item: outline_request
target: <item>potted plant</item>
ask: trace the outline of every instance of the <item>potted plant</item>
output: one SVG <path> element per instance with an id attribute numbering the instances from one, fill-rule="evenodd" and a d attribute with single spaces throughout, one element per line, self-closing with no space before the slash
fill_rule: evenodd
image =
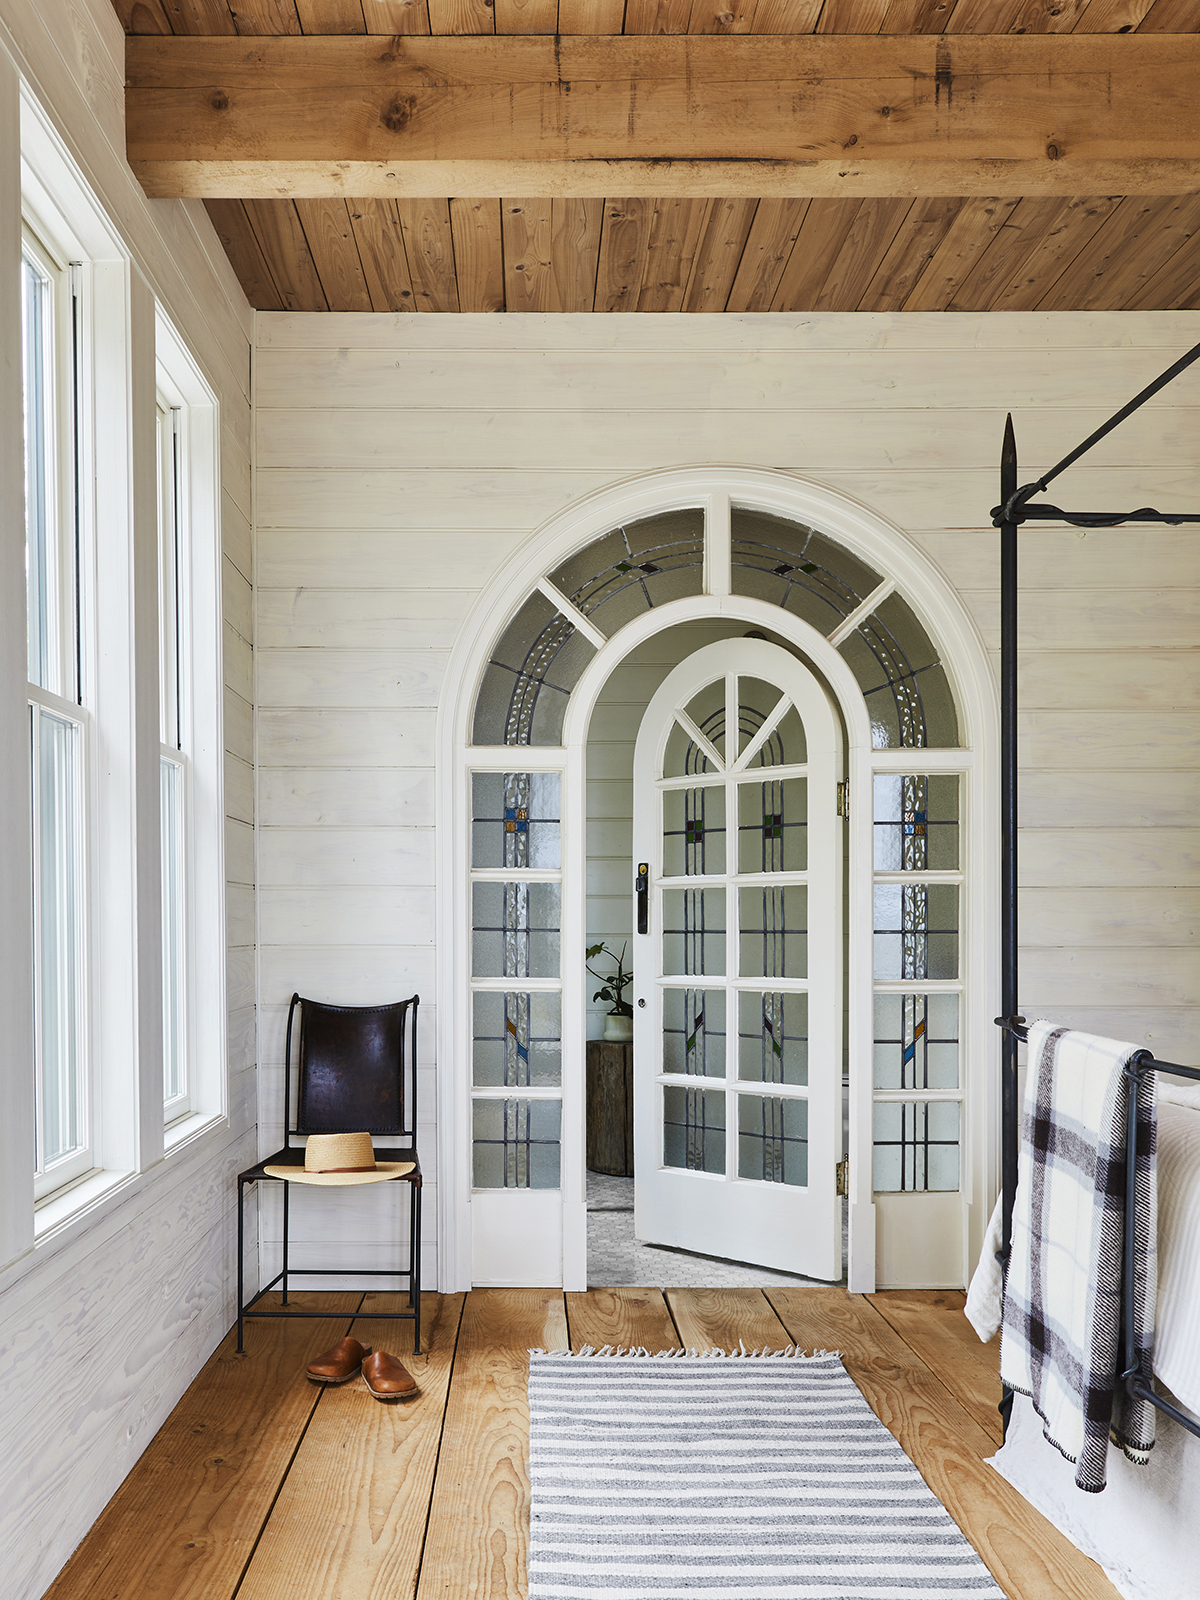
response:
<path id="1" fill-rule="evenodd" d="M 632 970 L 624 967 L 627 944 L 623 944 L 619 955 L 602 942 L 586 948 L 586 970 L 603 985 L 593 996 L 593 1000 L 602 1000 L 610 1002 L 610 1009 L 606 1018 L 604 1038 L 611 1042 L 631 1042 L 633 1035 L 633 1009 L 629 1001 L 625 999 L 625 991 L 633 981 Z M 590 964 L 602 954 L 615 964 L 615 972 L 609 973 L 597 970 Z"/>

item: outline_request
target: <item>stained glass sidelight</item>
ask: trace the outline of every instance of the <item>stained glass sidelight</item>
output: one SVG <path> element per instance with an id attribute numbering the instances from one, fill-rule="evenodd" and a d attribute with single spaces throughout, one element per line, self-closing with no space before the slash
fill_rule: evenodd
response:
<path id="1" fill-rule="evenodd" d="M 723 1077 L 726 1071 L 726 999 L 724 990 L 666 988 L 663 993 L 663 1072 L 696 1076 Z"/>
<path id="2" fill-rule="evenodd" d="M 953 775 L 880 774 L 874 777 L 874 864 L 876 871 L 953 871 L 959 868 L 959 776 Z"/>
<path id="3" fill-rule="evenodd" d="M 722 1175 L 725 1171 L 725 1095 L 723 1091 L 712 1091 L 666 1085 L 663 1091 L 664 1119 L 664 1166 Z"/>
<path id="4" fill-rule="evenodd" d="M 561 998 L 557 992 L 477 991 L 473 997 L 473 1082 L 476 1087 L 505 1087 L 554 1086 L 561 1083 Z"/>
<path id="5" fill-rule="evenodd" d="M 561 778 L 557 773 L 474 773 L 472 781 L 472 866 L 478 868 L 559 868 L 561 864 L 560 817 Z"/>
<path id="6" fill-rule="evenodd" d="M 930 884 L 876 883 L 874 890 L 874 976 L 880 980 L 957 979 L 959 970 L 958 947 L 959 890 L 956 884 Z"/>
<path id="7" fill-rule="evenodd" d="M 958 994 L 884 993 L 874 997 L 874 1087 L 881 1090 L 920 1089 L 955 1090 L 959 1085 L 959 998 Z"/>
<path id="8" fill-rule="evenodd" d="M 557 978 L 559 974 L 561 891 L 559 883 L 517 881 L 509 882 L 476 882 L 473 886 L 472 969 L 475 977 L 536 978 Z"/>
<path id="9" fill-rule="evenodd" d="M 513 1188 L 554 1189 L 560 1185 L 560 1101 L 513 1098 L 477 1099 L 473 1102 L 473 1183 L 476 1188 Z"/>
<path id="10" fill-rule="evenodd" d="M 955 1101 L 916 1101 L 908 1102 L 876 1102 L 874 1109 L 874 1140 L 873 1175 L 875 1192 L 957 1191 L 960 1179 L 960 1105 Z"/>

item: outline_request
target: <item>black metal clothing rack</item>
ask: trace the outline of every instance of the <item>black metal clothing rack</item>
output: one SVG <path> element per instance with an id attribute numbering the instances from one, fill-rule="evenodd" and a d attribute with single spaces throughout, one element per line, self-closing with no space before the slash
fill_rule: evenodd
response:
<path id="1" fill-rule="evenodd" d="M 1176 361 L 1045 474 L 1033 482 L 1018 487 L 1017 447 L 1011 414 L 1006 421 L 1000 461 L 1000 504 L 991 511 L 992 522 L 1000 531 L 1001 600 L 1001 865 L 1002 929 L 1001 1016 L 995 1021 L 1003 1030 L 1001 1077 L 1002 1165 L 1002 1240 L 999 1258 L 1006 1274 L 1011 1251 L 1011 1223 L 1016 1190 L 1020 1124 L 1017 1079 L 1017 1043 L 1026 1038 L 1024 1020 L 1018 1013 L 1017 838 L 1018 812 L 1017 743 L 1017 638 L 1018 528 L 1027 521 L 1056 521 L 1083 528 L 1117 527 L 1127 523 L 1200 524 L 1200 513 L 1161 512 L 1149 506 L 1126 512 L 1067 511 L 1050 504 L 1032 503 L 1032 496 L 1045 492 L 1050 483 L 1200 357 L 1200 343 Z M 1137 1137 L 1135 1108 L 1138 1085 L 1146 1074 L 1159 1071 L 1200 1082 L 1200 1069 L 1159 1062 L 1147 1051 L 1138 1051 L 1127 1065 L 1127 1186 L 1124 1235 L 1125 1305 L 1121 1376 L 1127 1391 L 1147 1400 L 1200 1437 L 1200 1424 L 1153 1391 L 1151 1373 L 1144 1371 L 1132 1348 L 1134 1188 L 1133 1179 Z M 1005 1386 L 999 1408 L 1007 1431 L 1013 1399 L 1012 1391 Z"/>

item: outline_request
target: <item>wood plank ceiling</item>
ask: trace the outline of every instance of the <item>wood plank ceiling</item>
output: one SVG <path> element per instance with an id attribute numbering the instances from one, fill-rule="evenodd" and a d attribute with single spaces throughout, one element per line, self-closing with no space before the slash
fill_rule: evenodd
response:
<path id="1" fill-rule="evenodd" d="M 1200 195 L 786 199 L 527 198 L 208 200 L 206 206 L 251 303 L 259 309 L 306 311 L 643 311 L 647 312 L 1140 310 L 1200 308 Z M 1200 31 L 1200 0 L 344 0 L 342 0 L 113 0 L 127 33 L 209 35 L 383 34 L 879 34 L 1192 33 Z"/>

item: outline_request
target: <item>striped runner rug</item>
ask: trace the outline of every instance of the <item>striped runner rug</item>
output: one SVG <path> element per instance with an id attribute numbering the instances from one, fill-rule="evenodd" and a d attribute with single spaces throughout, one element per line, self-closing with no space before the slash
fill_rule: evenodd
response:
<path id="1" fill-rule="evenodd" d="M 871 1411 L 835 1354 L 666 1354 L 590 1352 L 532 1354 L 529 1374 L 531 1513 L 529 1600 L 598 1600 L 602 1597 L 731 1600 L 862 1600 L 1005 1599 L 990 1574 L 892 1435 Z"/>

